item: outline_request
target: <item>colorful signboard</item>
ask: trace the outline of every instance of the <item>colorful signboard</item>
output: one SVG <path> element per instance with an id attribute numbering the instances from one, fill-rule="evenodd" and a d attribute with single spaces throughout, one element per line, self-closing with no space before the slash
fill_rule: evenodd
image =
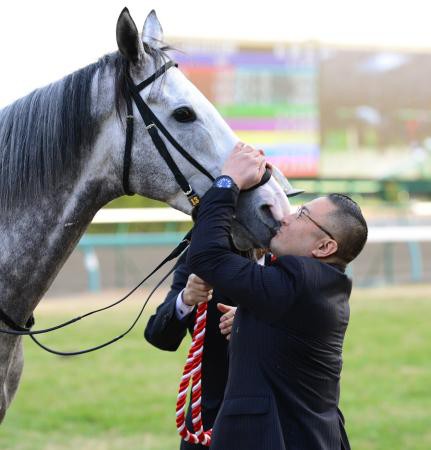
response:
<path id="1" fill-rule="evenodd" d="M 240 139 L 264 150 L 270 161 L 274 163 L 289 177 L 315 177 L 318 173 L 320 151 L 319 142 L 318 97 L 317 93 L 318 79 L 318 66 L 313 49 L 304 47 L 276 47 L 260 48 L 228 46 L 222 43 L 210 45 L 194 43 L 188 45 L 183 43 L 179 47 L 186 50 L 174 54 L 184 72 L 215 105 Z"/>

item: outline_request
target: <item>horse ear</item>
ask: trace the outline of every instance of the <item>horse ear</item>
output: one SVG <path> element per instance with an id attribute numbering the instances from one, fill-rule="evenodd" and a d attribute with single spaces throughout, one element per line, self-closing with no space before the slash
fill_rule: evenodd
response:
<path id="1" fill-rule="evenodd" d="M 116 31 L 116 38 L 118 47 L 122 55 L 128 60 L 133 63 L 138 62 L 142 57 L 144 53 L 143 45 L 140 39 L 138 31 L 136 26 L 127 8 L 124 8 L 120 14 L 117 22 Z"/>
<path id="2" fill-rule="evenodd" d="M 152 10 L 148 15 L 145 21 L 142 33 L 142 40 L 148 44 L 153 47 L 159 47 L 163 42 L 163 30 L 161 25 L 154 10 Z"/>

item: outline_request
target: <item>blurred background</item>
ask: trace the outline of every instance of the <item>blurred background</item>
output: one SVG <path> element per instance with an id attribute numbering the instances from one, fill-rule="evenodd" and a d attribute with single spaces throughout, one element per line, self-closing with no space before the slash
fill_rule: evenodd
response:
<path id="1" fill-rule="evenodd" d="M 346 339 L 342 402 L 353 449 L 431 449 L 430 347 L 431 239 L 431 30 L 429 22 L 431 8 L 426 2 L 352 1 L 294 2 L 268 0 L 256 6 L 244 1 L 199 2 L 194 0 L 145 2 L 133 0 L 126 3 L 140 29 L 150 9 L 155 8 L 165 31 L 165 41 L 177 49 L 171 53 L 185 74 L 213 103 L 242 140 L 263 149 L 295 187 L 307 192 L 293 201 L 294 206 L 330 192 L 346 193 L 359 202 L 370 227 L 370 238 L 361 256 L 347 268 L 354 281 L 351 321 Z M 100 449 L 169 449 L 177 447 L 173 415 L 176 386 L 187 346 L 174 355 L 156 351 L 144 343 L 141 331 L 107 352 L 77 360 L 54 359 L 31 347 L 21 390 L 0 435 L 0 448 L 42 450 L 77 448 Z M 36 313 L 40 324 L 52 324 L 96 304 L 104 304 L 138 283 L 180 240 L 191 225 L 189 218 L 159 203 L 135 196 L 120 198 L 101 210 L 54 282 Z M 0 106 L 89 63 L 115 48 L 115 24 L 124 2 L 44 1 L 34 2 L 17 1 L 0 6 L 0 45 L 3 62 L 0 74 Z M 60 346 L 87 346 L 117 332 L 134 313 L 129 306 L 91 326 L 78 329 L 75 334 L 54 338 Z M 166 294 L 168 282 L 148 308 L 151 313 Z M 143 301 L 156 279 L 138 294 L 138 302 Z M 39 404 L 45 404 L 48 412 L 38 415 Z"/>
<path id="2" fill-rule="evenodd" d="M 241 140 L 264 149 L 269 160 L 278 166 L 295 187 L 306 190 L 306 194 L 292 200 L 302 202 L 324 193 L 341 192 L 350 195 L 361 205 L 370 226 L 370 240 L 363 254 L 349 268 L 357 286 L 371 286 L 384 284 L 425 282 L 431 280 L 431 99 L 431 54 L 412 50 L 347 47 L 306 42 L 255 43 L 227 40 L 183 39 L 170 39 L 170 44 L 182 51 L 170 52 L 187 76 L 213 102 Z M 142 269 L 143 253 L 148 254 L 147 246 L 172 245 L 191 224 L 174 212 L 160 216 L 158 210 L 137 210 L 126 218 L 123 211 L 111 212 L 111 221 L 121 223 L 101 226 L 100 222 L 109 220 L 99 215 L 81 245 L 81 249 L 73 256 L 52 288 L 52 293 L 126 286 Z M 134 235 L 132 244 L 126 249 L 128 238 L 122 235 L 123 246 L 117 245 L 119 237 L 105 238 L 103 246 L 99 239 L 96 247 L 90 245 L 97 233 L 163 232 L 163 235 Z M 110 204 L 108 208 L 138 208 L 161 206 L 141 198 L 122 198 Z M 88 286 L 83 272 L 80 277 L 72 276 L 80 267 L 87 270 Z M 97 274 L 91 271 L 95 264 L 99 267 Z M 143 223 L 138 221 L 151 221 L 150 214 L 155 223 Z M 142 236 L 141 248 L 135 247 Z"/>
<path id="3" fill-rule="evenodd" d="M 294 206 L 322 194 L 333 192 L 346 193 L 359 202 L 370 225 L 370 239 L 365 251 L 348 269 L 358 287 L 421 283 L 431 281 L 431 109 L 431 34 L 423 33 L 428 10 L 423 2 L 409 2 L 404 8 L 388 3 L 329 1 L 324 7 L 308 1 L 300 5 L 269 1 L 264 6 L 245 8 L 243 1 L 233 5 L 223 2 L 208 7 L 192 0 L 175 5 L 162 1 L 152 6 L 130 1 L 128 7 L 140 28 L 150 8 L 155 7 L 166 33 L 165 41 L 178 50 L 171 52 L 181 69 L 213 103 L 241 139 L 265 150 L 269 159 L 281 169 L 295 187 L 306 190 L 306 195 L 294 199 Z M 52 296 L 128 286 L 165 254 L 191 225 L 185 217 L 173 211 L 141 208 L 164 208 L 162 204 L 138 197 L 115 200 L 100 213 L 48 293 Z M 59 4 L 47 1 L 45 5 L 27 5 L 41 21 L 36 33 L 34 20 L 27 24 L 40 52 L 27 52 L 24 61 L 16 55 L 29 46 L 25 39 L 13 46 L 14 70 L 3 71 L 1 78 L 21 76 L 23 85 L 4 79 L 4 99 L 33 88 L 29 83 L 46 83 L 98 57 L 102 49 L 115 50 L 115 22 L 123 3 L 112 1 L 101 11 L 96 4 Z M 90 39 L 76 29 L 96 24 L 98 32 Z M 15 10 L 3 16 L 4 26 L 10 26 L 12 14 L 19 15 L 18 6 L 6 6 Z M 43 22 L 43 11 L 50 12 L 51 21 Z M 28 72 L 29 65 L 35 58 L 41 60 Z M 51 39 L 61 30 L 62 38 Z M 21 20 L 29 20 L 32 14 L 26 14 Z M 59 20 L 67 15 L 67 23 Z"/>

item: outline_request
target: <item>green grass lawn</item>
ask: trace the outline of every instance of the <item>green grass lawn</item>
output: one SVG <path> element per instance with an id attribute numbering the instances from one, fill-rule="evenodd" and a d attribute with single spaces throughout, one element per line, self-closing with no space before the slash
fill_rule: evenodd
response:
<path id="1" fill-rule="evenodd" d="M 177 386 L 185 355 L 187 344 L 177 353 L 161 352 L 149 346 L 142 337 L 145 318 L 131 334 L 113 346 L 89 355 L 67 358 L 54 356 L 41 351 L 30 341 L 25 342 L 26 366 L 19 391 L 0 430 L 0 450 L 174 450 L 179 447 L 175 429 L 175 405 Z M 359 290 L 353 294 L 351 319 L 345 344 L 342 383 L 341 406 L 346 418 L 346 424 L 353 449 L 416 450 L 431 448 L 431 339 L 429 287 Z M 132 304 L 113 313 L 106 313 L 68 330 L 63 330 L 42 339 L 44 343 L 66 350 L 72 350 L 100 343 L 126 328 L 138 307 L 139 297 Z M 40 308 L 37 314 L 37 328 L 56 323 L 73 315 L 69 302 L 63 301 Z M 92 308 L 79 302 L 78 313 Z"/>

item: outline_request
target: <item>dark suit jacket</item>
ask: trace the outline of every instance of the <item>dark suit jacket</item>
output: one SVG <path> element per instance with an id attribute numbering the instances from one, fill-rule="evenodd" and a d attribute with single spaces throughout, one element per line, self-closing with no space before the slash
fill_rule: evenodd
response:
<path id="1" fill-rule="evenodd" d="M 223 404 L 217 417 L 213 432 L 212 450 L 309 450 L 349 448 L 341 413 L 338 408 L 343 341 L 349 318 L 349 297 L 351 290 L 351 282 L 341 269 L 308 257 L 283 256 L 269 267 L 263 267 L 232 253 L 227 243 L 238 194 L 237 189 L 220 189 L 212 187 L 203 198 L 188 257 L 189 266 L 199 276 L 239 304 L 231 335 L 229 376 Z"/>
<path id="2" fill-rule="evenodd" d="M 215 305 L 219 302 L 231 305 L 232 301 L 221 296 L 215 290 L 212 300 L 208 303 L 207 322 L 202 361 L 202 418 L 205 431 L 212 427 L 222 401 L 228 373 L 228 357 L 227 352 L 228 342 L 219 330 L 219 322 L 221 314 Z M 171 289 L 163 303 L 157 309 L 156 313 L 150 317 L 144 333 L 146 339 L 153 345 L 163 350 L 176 351 L 188 331 L 192 334 L 195 316 L 195 311 L 181 321 L 177 318 L 175 305 L 178 294 L 185 286 L 191 272 L 185 261 L 186 254 L 180 258 L 177 264 Z M 204 446 L 189 444 L 183 441 L 181 445 L 181 450 L 203 450 L 209 448 Z M 192 430 L 189 410 L 187 416 L 188 429 Z M 178 377 L 178 383 L 181 375 L 179 372 Z"/>

